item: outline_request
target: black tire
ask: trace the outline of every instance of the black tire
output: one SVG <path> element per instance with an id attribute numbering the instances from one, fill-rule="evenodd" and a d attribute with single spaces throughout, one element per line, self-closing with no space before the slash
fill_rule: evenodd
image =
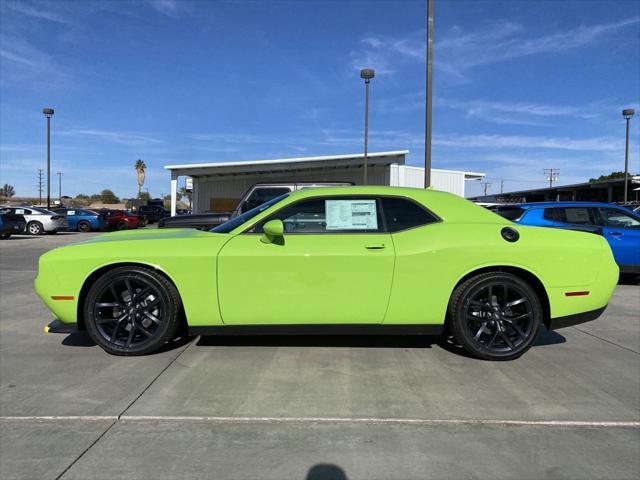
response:
<path id="1" fill-rule="evenodd" d="M 536 339 L 543 321 L 543 312 L 541 302 L 534 290 L 523 280 L 512 274 L 496 272 L 490 272 L 475 276 L 467 280 L 457 287 L 450 300 L 448 311 L 448 324 L 455 339 L 472 355 L 478 358 L 488 360 L 511 360 L 519 357 L 529 349 Z"/>
<path id="2" fill-rule="evenodd" d="M 26 232 L 31 235 L 41 235 L 44 231 L 43 225 L 39 222 L 35 221 L 33 221 L 28 224 L 26 228 Z"/>
<path id="3" fill-rule="evenodd" d="M 125 221 L 121 221 L 117 223 L 116 228 L 118 230 L 125 230 L 129 228 L 128 225 Z"/>
<path id="4" fill-rule="evenodd" d="M 78 223 L 77 228 L 79 232 L 84 232 L 84 233 L 92 231 L 91 230 L 91 225 L 89 222 L 85 221 L 82 221 Z"/>
<path id="5" fill-rule="evenodd" d="M 11 236 L 11 232 L 8 232 L 0 234 L 0 239 L 9 239 Z"/>
<path id="6" fill-rule="evenodd" d="M 88 334 L 102 349 L 111 354 L 125 356 L 135 356 L 153 353 L 174 337 L 180 322 L 180 296 L 174 285 L 163 276 L 148 268 L 131 266 L 116 268 L 107 272 L 96 280 L 88 292 L 83 307 L 84 318 Z"/>

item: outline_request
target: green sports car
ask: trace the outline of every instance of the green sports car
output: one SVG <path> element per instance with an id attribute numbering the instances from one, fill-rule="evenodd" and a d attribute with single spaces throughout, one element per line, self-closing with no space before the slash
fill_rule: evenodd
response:
<path id="1" fill-rule="evenodd" d="M 155 351 L 186 327 L 191 334 L 324 333 L 438 334 L 445 330 L 472 355 L 485 359 L 511 359 L 519 356 L 531 346 L 543 325 L 552 329 L 595 319 L 603 312 L 617 283 L 618 269 L 605 238 L 589 233 L 517 225 L 462 198 L 439 191 L 402 188 L 351 186 L 302 190 L 275 198 L 209 231 L 170 229 L 118 232 L 101 235 L 84 242 L 55 249 L 41 256 L 35 285 L 37 293 L 57 318 L 56 324 L 78 324 L 107 352 L 119 355 L 140 355 Z"/>

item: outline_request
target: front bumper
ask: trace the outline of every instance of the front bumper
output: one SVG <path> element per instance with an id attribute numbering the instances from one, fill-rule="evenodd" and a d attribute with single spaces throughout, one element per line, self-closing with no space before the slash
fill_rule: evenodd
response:
<path id="1" fill-rule="evenodd" d="M 599 318 L 606 309 L 607 305 L 603 307 L 589 311 L 561 317 L 553 318 L 549 321 L 549 330 L 555 330 L 591 321 Z"/>

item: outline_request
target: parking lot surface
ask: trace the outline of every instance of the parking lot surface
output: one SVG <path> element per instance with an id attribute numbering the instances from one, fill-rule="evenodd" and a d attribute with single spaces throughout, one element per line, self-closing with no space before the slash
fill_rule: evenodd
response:
<path id="1" fill-rule="evenodd" d="M 107 355 L 83 332 L 44 335 L 42 328 L 52 319 L 32 289 L 39 255 L 52 248 L 88 238 L 93 234 L 67 234 L 35 237 L 18 236 L 0 243 L 0 478 L 89 479 L 93 478 L 164 479 L 182 478 L 285 479 L 570 478 L 637 478 L 640 474 L 640 286 L 619 285 L 606 313 L 596 321 L 541 335 L 536 345 L 518 361 L 488 362 L 471 359 L 434 337 L 293 337 L 197 338 L 171 345 L 160 354 L 126 359 Z"/>

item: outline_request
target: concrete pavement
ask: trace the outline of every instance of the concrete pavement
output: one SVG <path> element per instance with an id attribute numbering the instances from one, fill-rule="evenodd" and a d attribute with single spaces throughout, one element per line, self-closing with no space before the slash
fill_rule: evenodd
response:
<path id="1" fill-rule="evenodd" d="M 264 478 L 295 479 L 346 478 L 638 478 L 640 470 L 640 286 L 620 284 L 606 314 L 597 321 L 542 335 L 534 348 L 516 362 L 481 362 L 456 353 L 436 338 L 368 337 L 287 337 L 203 338 L 172 346 L 160 354 L 139 358 L 120 358 L 107 355 L 82 332 L 69 335 L 42 334 L 42 328 L 51 318 L 32 290 L 38 255 L 53 247 L 88 237 L 86 233 L 14 238 L 0 242 L 0 478 Z"/>

